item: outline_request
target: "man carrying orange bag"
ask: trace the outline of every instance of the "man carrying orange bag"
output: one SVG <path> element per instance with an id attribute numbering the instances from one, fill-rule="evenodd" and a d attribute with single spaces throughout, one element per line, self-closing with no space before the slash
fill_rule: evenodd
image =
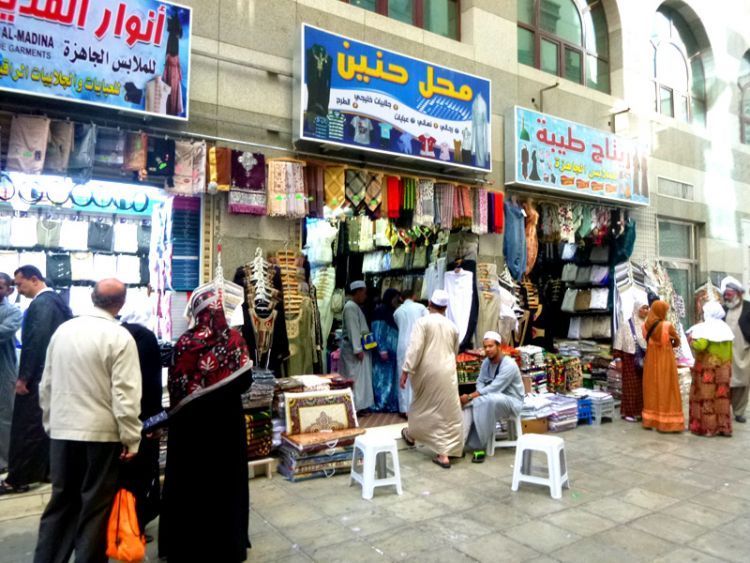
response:
<path id="1" fill-rule="evenodd" d="M 139 450 L 142 425 L 140 420 L 141 380 L 138 354 L 134 340 L 115 318 L 125 302 L 126 286 L 118 280 L 108 279 L 97 282 L 92 295 L 93 307 L 90 312 L 63 323 L 54 334 L 49 345 L 40 391 L 44 427 L 51 439 L 50 471 L 52 484 L 52 496 L 42 516 L 34 559 L 35 563 L 67 562 L 74 550 L 76 561 L 94 563 L 107 562 L 107 525 L 116 492 L 120 460 L 131 460 Z"/>

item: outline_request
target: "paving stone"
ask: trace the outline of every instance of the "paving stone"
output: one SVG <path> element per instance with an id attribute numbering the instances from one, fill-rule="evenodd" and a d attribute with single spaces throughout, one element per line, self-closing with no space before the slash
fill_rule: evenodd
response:
<path id="1" fill-rule="evenodd" d="M 747 562 L 749 558 L 750 550 L 746 536 L 741 536 L 737 534 L 732 534 L 714 530 L 698 538 L 689 544 L 690 546 L 698 550 L 709 554 L 713 556 L 731 561 L 743 562 Z M 732 532 L 731 528 L 727 528 L 726 532 Z"/>
<path id="2" fill-rule="evenodd" d="M 374 535 L 364 539 L 371 547 L 396 561 L 411 559 L 417 553 L 438 548 L 445 543 L 442 538 L 436 536 L 430 531 L 424 529 L 423 525 L 403 528 Z M 355 561 L 354 557 L 350 561 Z"/>
<path id="3" fill-rule="evenodd" d="M 664 554 L 675 549 L 677 545 L 666 540 L 627 526 L 620 526 L 593 536 L 599 539 L 603 549 L 606 553 L 610 546 L 617 547 L 630 555 L 633 560 L 644 561 L 650 561 L 654 558 Z"/>
<path id="4" fill-rule="evenodd" d="M 615 498 L 610 497 L 585 504 L 582 509 L 604 517 L 619 523 L 624 523 L 646 515 L 650 512 L 647 509 L 634 505 L 628 503 Z"/>
<path id="5" fill-rule="evenodd" d="M 713 557 L 705 553 L 689 548 L 681 548 L 653 560 L 656 563 L 722 563 L 724 560 Z"/>
<path id="6" fill-rule="evenodd" d="M 457 549 L 478 561 L 511 562 L 523 561 L 533 559 L 539 556 L 539 552 L 504 535 L 495 533 L 490 535 L 476 538 L 472 540 L 456 546 Z"/>
<path id="7" fill-rule="evenodd" d="M 391 561 L 391 559 L 383 553 L 377 550 L 367 543 L 358 540 L 354 540 L 338 544 L 321 548 L 310 554 L 311 558 L 315 561 L 319 561 L 329 563 L 350 563 L 354 561 L 358 563 L 375 563 Z"/>
<path id="8" fill-rule="evenodd" d="M 664 495 L 642 488 L 633 488 L 624 492 L 620 498 L 629 503 L 651 510 L 659 510 L 673 504 L 678 503 L 678 499 Z"/>
<path id="9" fill-rule="evenodd" d="M 573 532 L 581 536 L 586 536 L 598 533 L 618 525 L 614 522 L 601 516 L 586 511 L 580 508 L 573 508 L 548 516 L 545 520 L 563 529 Z"/>
<path id="10" fill-rule="evenodd" d="M 692 498 L 691 501 L 699 504 L 725 512 L 736 515 L 746 514 L 750 513 L 750 501 L 733 497 L 718 491 L 709 491 L 700 494 Z"/>
<path id="11" fill-rule="evenodd" d="M 705 527 L 687 522 L 676 517 L 662 513 L 649 515 L 635 520 L 629 523 L 630 526 L 644 532 L 649 533 L 658 537 L 667 539 L 679 544 L 685 544 L 695 539 L 708 531 Z"/>
<path id="12" fill-rule="evenodd" d="M 671 506 L 660 512 L 664 514 L 667 514 L 690 523 L 701 525 L 708 531 L 733 519 L 733 515 L 708 507 L 692 502 L 683 502 Z"/>
<path id="13" fill-rule="evenodd" d="M 436 550 L 429 550 L 417 553 L 412 556 L 411 560 L 417 562 L 444 563 L 469 563 L 477 560 L 451 547 L 443 547 Z"/>
<path id="14" fill-rule="evenodd" d="M 532 521 L 509 529 L 506 533 L 507 536 L 540 552 L 549 554 L 564 546 L 577 541 L 581 536 L 569 531 L 543 521 Z"/>

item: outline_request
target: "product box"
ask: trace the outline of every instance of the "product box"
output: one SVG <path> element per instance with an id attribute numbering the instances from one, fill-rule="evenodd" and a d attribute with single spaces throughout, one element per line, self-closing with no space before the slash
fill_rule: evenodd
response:
<path id="1" fill-rule="evenodd" d="M 548 429 L 548 418 L 542 418 L 540 419 L 523 419 L 522 422 L 523 434 L 543 434 L 547 433 Z"/>

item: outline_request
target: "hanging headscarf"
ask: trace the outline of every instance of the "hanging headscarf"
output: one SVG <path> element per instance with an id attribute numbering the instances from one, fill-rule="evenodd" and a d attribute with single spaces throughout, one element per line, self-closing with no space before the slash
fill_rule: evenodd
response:
<path id="1" fill-rule="evenodd" d="M 197 392 L 206 390 L 233 375 L 249 362 L 249 355 L 242 334 L 229 328 L 223 309 L 218 289 L 212 284 L 197 291 L 192 295 L 189 305 L 190 314 L 196 324 L 180 337 L 175 346 L 175 362 L 169 373 L 168 385 L 172 407 Z"/>
<path id="2" fill-rule="evenodd" d="M 385 321 L 388 325 L 397 330 L 399 330 L 394 318 L 395 309 L 392 305 L 393 299 L 401 293 L 397 290 L 390 287 L 384 294 L 382 298 L 382 303 L 379 304 L 374 311 L 373 322 L 378 321 Z"/>
<path id="3" fill-rule="evenodd" d="M 734 335 L 731 329 L 727 323 L 723 321 L 726 313 L 720 303 L 716 301 L 709 301 L 703 305 L 704 322 L 692 326 L 687 332 L 693 339 L 705 339 L 712 342 L 725 342 L 734 340 Z"/>
<path id="4" fill-rule="evenodd" d="M 632 316 L 628 321 L 621 324 L 615 337 L 613 348 L 628 354 L 636 354 L 636 342 L 641 349 L 645 352 L 647 345 L 643 333 L 644 320 L 640 317 L 639 312 L 641 308 L 647 304 L 637 297 L 634 302 Z"/>

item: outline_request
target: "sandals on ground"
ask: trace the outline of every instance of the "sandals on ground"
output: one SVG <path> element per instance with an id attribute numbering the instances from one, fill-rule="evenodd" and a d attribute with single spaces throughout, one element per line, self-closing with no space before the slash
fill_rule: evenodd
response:
<path id="1" fill-rule="evenodd" d="M 450 462 L 443 462 L 436 456 L 432 458 L 432 462 L 441 467 L 445 469 L 449 469 L 452 467 L 451 466 Z"/>
<path id="2" fill-rule="evenodd" d="M 23 493 L 27 492 L 31 489 L 27 484 L 19 487 L 14 487 L 6 482 L 8 481 L 2 481 L 0 484 L 0 496 L 10 494 Z"/>
<path id="3" fill-rule="evenodd" d="M 414 447 L 415 445 L 415 441 L 409 437 L 408 433 L 406 428 L 402 428 L 401 434 L 402 438 L 406 444 L 410 447 Z"/>

